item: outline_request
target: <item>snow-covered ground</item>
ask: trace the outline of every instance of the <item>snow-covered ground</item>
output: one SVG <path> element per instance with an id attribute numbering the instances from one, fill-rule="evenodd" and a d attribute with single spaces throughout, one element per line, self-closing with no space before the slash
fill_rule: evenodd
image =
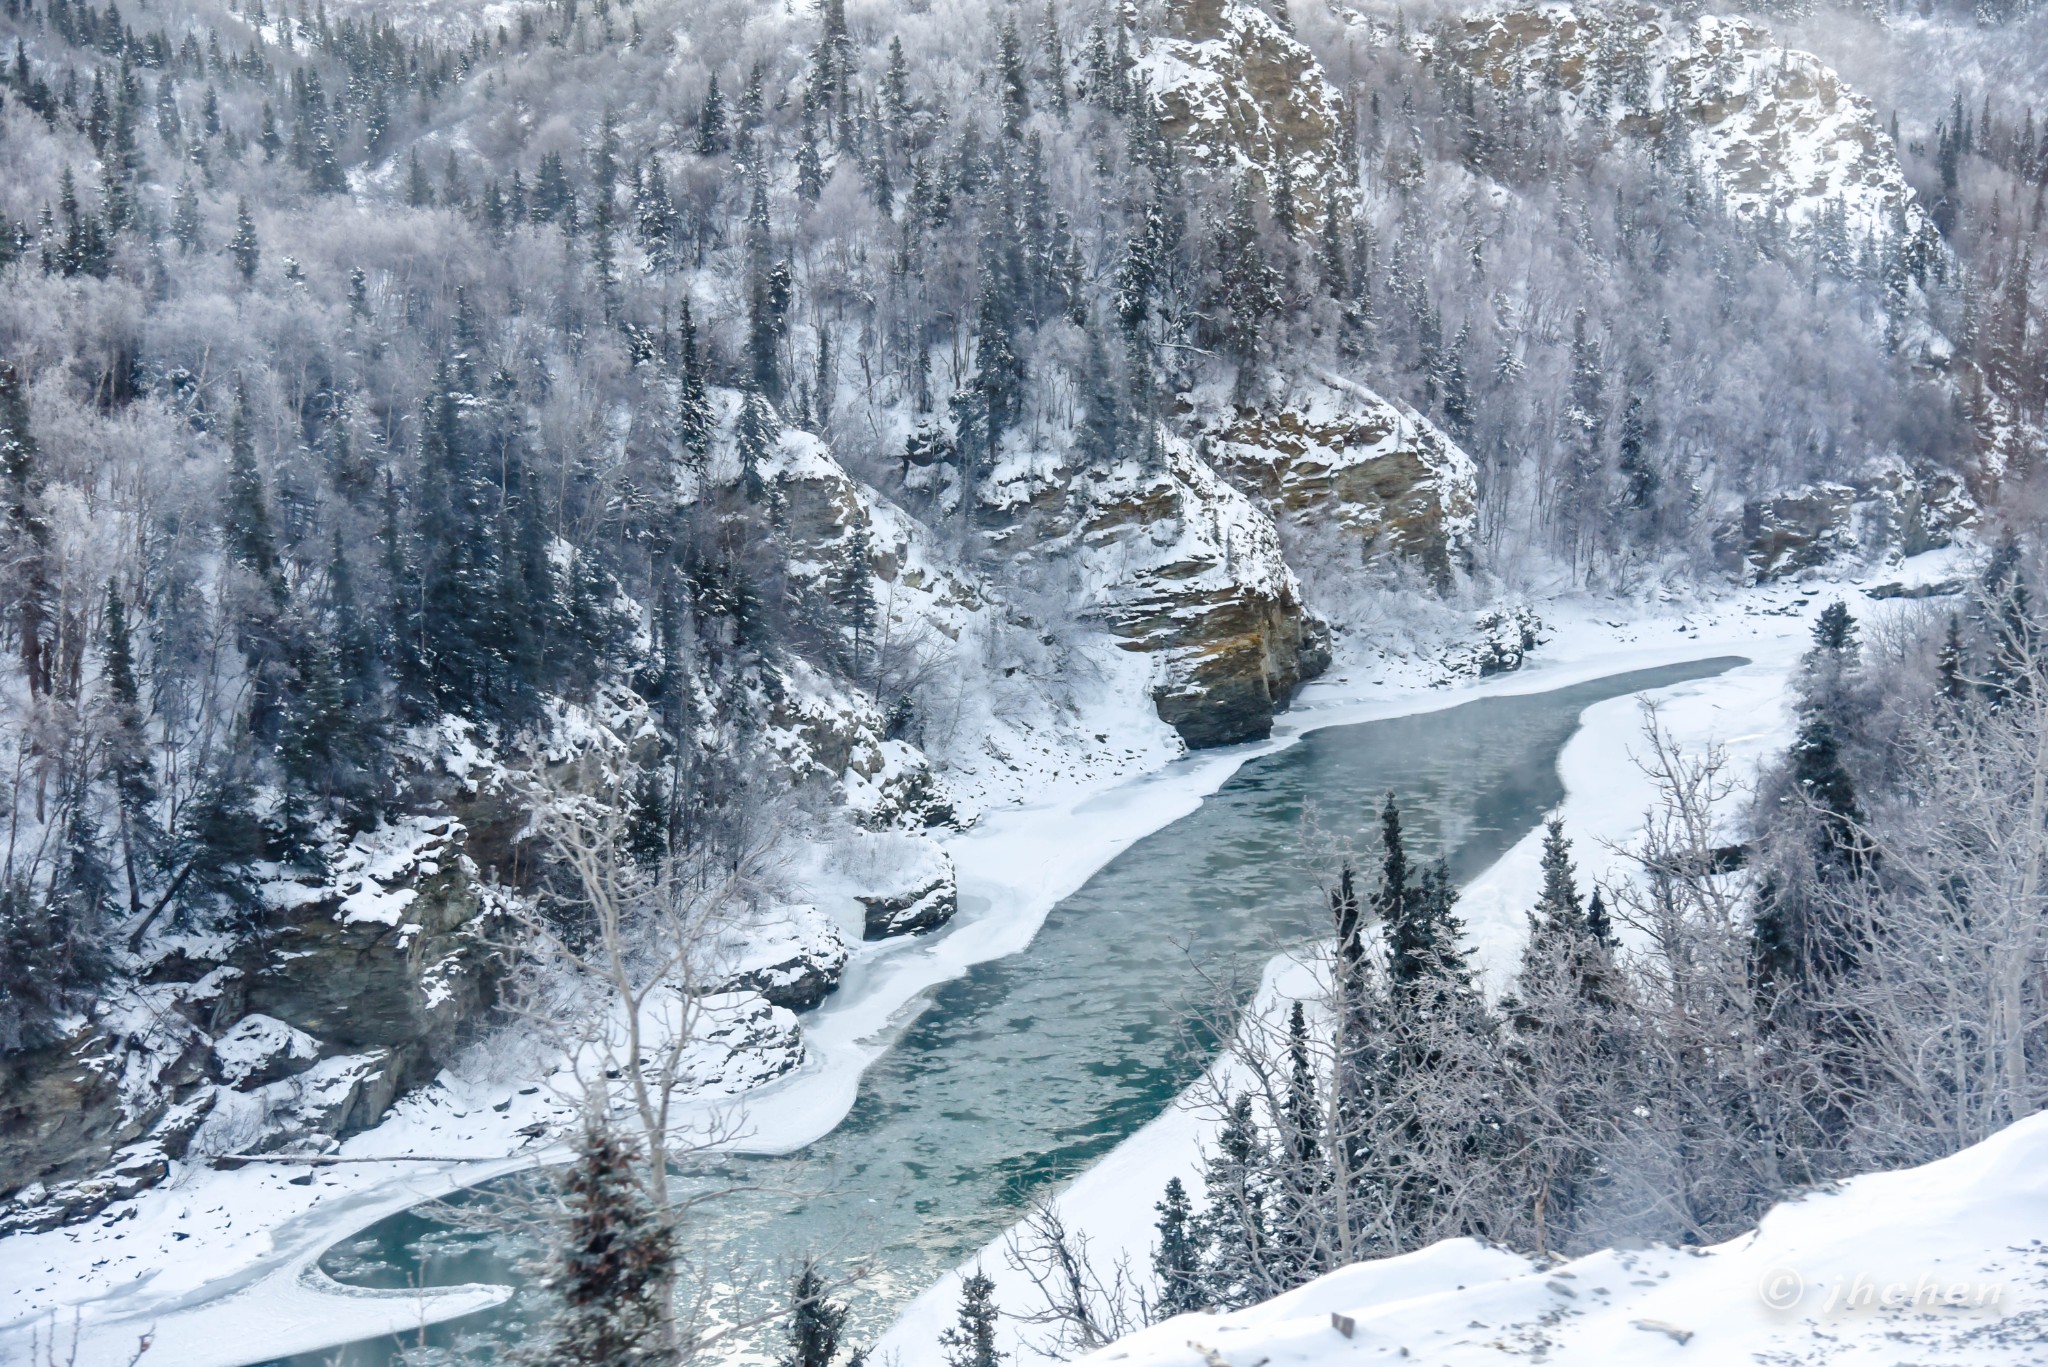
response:
<path id="1" fill-rule="evenodd" d="M 1781 740 L 1783 681 L 1806 642 L 1812 610 L 1840 594 L 1860 613 L 1877 607 L 1846 586 L 1776 586 L 1750 590 L 1718 602 L 1648 611 L 1602 600 L 1545 605 L 1552 636 L 1519 673 L 1445 685 L 1434 659 L 1365 659 L 1306 690 L 1267 742 L 1196 754 L 1132 778 L 1101 778 L 1081 764 L 1049 778 L 1034 802 L 995 812 L 944 843 L 957 871 L 961 911 L 945 932 L 857 950 L 838 991 L 803 1019 L 806 1060 L 797 1070 L 745 1096 L 741 1150 L 788 1152 L 832 1130 L 852 1105 L 862 1070 L 890 1046 L 933 986 L 1027 946 L 1052 907 L 1128 845 L 1191 811 L 1250 757 L 1290 745 L 1312 729 L 1443 709 L 1482 695 L 1538 692 L 1639 668 L 1736 653 L 1755 662 L 1729 675 L 1668 691 L 1666 724 L 1687 738 L 1720 737 L 1749 759 Z M 385 1123 L 342 1146 L 343 1162 L 311 1171 L 260 1163 L 237 1170 L 183 1169 L 168 1183 L 84 1225 L 0 1240 L 0 1359 L 26 1356 L 29 1333 L 79 1329 L 78 1367 L 128 1360 L 141 1333 L 155 1333 L 150 1363 L 211 1367 L 301 1351 L 450 1318 L 499 1300 L 498 1288 L 454 1288 L 418 1294 L 373 1294 L 335 1287 L 314 1266 L 324 1249 L 394 1210 L 547 1156 L 518 1131 L 552 1116 L 561 1103 L 544 1089 L 444 1076 L 439 1085 L 403 1103 Z M 1066 1200 L 1100 1242 L 1143 1254 L 1153 1201 L 1166 1175 L 1192 1167 L 1200 1130 L 1192 1116 L 1175 1110 L 1134 1137 L 1070 1187 Z M 1562 763 L 1583 871 L 1595 872 L 1597 838 L 1626 839 L 1647 792 L 1624 760 L 1637 726 L 1629 700 L 1595 707 Z M 1487 959 L 1510 953 L 1534 884 L 1534 843 L 1512 852 L 1467 893 L 1466 914 Z M 883 1344 L 909 1364 L 928 1358 L 957 1292 L 949 1279 L 916 1302 Z M 1150 728 L 1101 736 L 1110 752 L 1165 755 Z M 1939 578 L 1952 569 L 1942 553 L 1872 579 Z M 706 1116 L 734 1105 L 722 1097 L 704 1105 Z"/>
<path id="2" fill-rule="evenodd" d="M 1707 1249 L 1606 1250 L 1549 1269 L 1469 1240 L 1447 1241 L 1402 1257 L 1354 1265 L 1242 1313 L 1183 1316 L 1143 1330 L 1082 1361 L 1147 1367 L 1232 1367 L 1422 1362 L 1448 1367 L 1526 1359 L 1563 1367 L 1712 1363 L 2020 1366 L 2044 1361 L 2048 1335 L 2048 1115 L 2036 1115 L 1961 1153 L 1915 1169 L 1858 1177 L 1836 1189 L 1780 1204 L 1750 1233 Z"/>
<path id="3" fill-rule="evenodd" d="M 1520 671 L 1473 684 L 1430 690 L 1413 662 L 1385 662 L 1383 672 L 1354 668 L 1344 677 L 1310 687 L 1280 724 L 1271 747 L 1286 745 L 1311 730 L 1451 707 L 1481 696 L 1545 691 L 1636 669 L 1726 655 L 1744 656 L 1751 662 L 1721 675 L 1595 704 L 1558 760 L 1566 797 L 1562 807 L 1583 886 L 1608 876 L 1654 800 L 1655 786 L 1634 760 L 1643 750 L 1644 701 L 1655 702 L 1659 726 L 1691 750 L 1722 746 L 1734 775 L 1747 775 L 1790 740 L 1789 681 L 1821 607 L 1840 598 L 1864 620 L 1919 608 L 1910 600 L 1872 600 L 1854 583 L 1821 582 L 1760 588 L 1664 616 L 1627 616 L 1600 602 L 1544 605 L 1551 636 Z M 1148 1268 L 1156 1204 L 1169 1177 L 1193 1181 L 1212 1122 L 1193 1109 L 1178 1106 L 1154 1120 L 1081 1175 L 1056 1198 L 1067 1227 L 1089 1237 L 1091 1258 L 1105 1272 L 1122 1256 L 1141 1272 Z M 1459 906 L 1483 974 L 1494 985 L 1514 969 L 1540 885 L 1540 827 L 1466 887 Z M 952 1323 L 959 1296 L 959 1272 L 933 1285 L 908 1308 L 876 1348 L 908 1367 L 939 1364 L 938 1334 Z M 1005 1258 L 1012 1234 L 1005 1232 L 962 1268 L 979 1268 L 995 1281 L 998 1305 L 1035 1309 L 1035 1290 Z M 1862 578 L 1861 585 L 1933 583 L 1956 573 L 1956 556 L 1941 551 Z M 1315 977 L 1306 967 L 1283 957 L 1269 966 L 1262 988 L 1264 1002 L 1282 1001 L 1314 991 Z M 1043 1360 L 1037 1331 L 1005 1318 L 1002 1345 L 1018 1365 Z M 1259 1357 L 1231 1354 L 1230 1367 L 1247 1367 Z"/>

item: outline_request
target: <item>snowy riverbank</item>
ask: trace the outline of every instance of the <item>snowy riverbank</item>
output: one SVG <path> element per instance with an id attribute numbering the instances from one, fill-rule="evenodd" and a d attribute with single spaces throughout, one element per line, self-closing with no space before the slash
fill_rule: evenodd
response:
<path id="1" fill-rule="evenodd" d="M 1378 661 L 1307 689 L 1267 743 L 1193 755 L 1131 780 L 1057 779 L 1032 804 L 989 814 L 977 827 L 946 842 L 958 874 L 962 913 L 944 934 L 892 943 L 856 958 L 840 991 L 803 1021 L 809 1056 L 800 1070 L 745 1097 L 746 1135 L 736 1147 L 763 1153 L 799 1148 L 837 1125 L 853 1102 L 862 1070 L 888 1047 L 931 987 L 1026 946 L 1053 907 L 1128 845 L 1192 810 L 1247 759 L 1288 745 L 1313 729 L 1443 709 L 1485 695 L 1538 692 L 1638 668 L 1738 653 L 1756 662 L 1730 675 L 1673 690 L 1666 722 L 1682 735 L 1717 735 L 1749 746 L 1737 759 L 1760 757 L 1778 740 L 1783 678 L 1805 642 L 1810 609 L 1835 594 L 1784 586 L 1748 592 L 1692 612 L 1626 620 L 1615 603 L 1551 604 L 1551 639 L 1519 673 L 1434 688 L 1429 661 Z M 413 1295 L 360 1293 L 328 1283 L 313 1266 L 327 1246 L 392 1211 L 542 1157 L 518 1153 L 518 1134 L 550 1101 L 544 1096 L 452 1078 L 344 1147 L 343 1156 L 432 1155 L 446 1162 L 358 1162 L 314 1170 L 308 1182 L 270 1164 L 229 1171 L 191 1170 L 89 1225 L 0 1241 L 0 1350 L 12 1355 L 37 1323 L 47 1335 L 53 1310 L 66 1342 L 72 1313 L 81 1316 L 80 1364 L 127 1360 L 140 1333 L 155 1331 L 152 1363 L 228 1364 L 402 1330 L 493 1304 L 501 1291 L 461 1287 Z M 1192 1163 L 1198 1127 L 1177 1110 L 1136 1136 L 1072 1187 L 1068 1199 L 1090 1210 L 1089 1230 L 1142 1252 L 1152 1202 L 1166 1175 Z M 1563 761 L 1570 819 L 1588 863 L 1598 836 L 1620 839 L 1642 803 L 1624 752 L 1636 729 L 1632 702 L 1623 699 L 1598 706 Z M 1535 848 L 1526 841 L 1472 887 L 1465 907 L 1484 956 L 1496 959 L 1518 930 Z M 919 1301 L 887 1341 L 910 1364 L 926 1354 L 953 1293 L 943 1285 Z M 1104 744 L 1142 751 L 1154 737 L 1110 735 Z"/>

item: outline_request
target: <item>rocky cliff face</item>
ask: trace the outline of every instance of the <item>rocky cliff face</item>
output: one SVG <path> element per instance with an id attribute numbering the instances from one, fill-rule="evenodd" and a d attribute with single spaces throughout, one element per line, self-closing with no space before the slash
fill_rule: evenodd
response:
<path id="1" fill-rule="evenodd" d="M 1159 656 L 1162 676 L 1153 696 L 1160 715 L 1194 748 L 1262 738 L 1299 684 L 1321 673 L 1329 662 L 1326 627 L 1307 609 L 1293 572 L 1286 564 L 1270 514 L 1199 458 L 1187 440 L 1166 438 L 1160 467 L 1128 466 L 1094 485 L 1094 500 L 1079 535 L 1093 557 L 1121 571 L 1105 588 L 1100 610 L 1128 649 Z"/>
<path id="2" fill-rule="evenodd" d="M 1443 585 L 1456 569 L 1469 569 L 1476 523 L 1476 466 L 1442 431 L 1420 414 L 1339 376 L 1324 376 L 1256 406 L 1217 404 L 1191 414 L 1199 442 L 1219 471 L 1262 500 L 1283 527 L 1337 529 L 1366 552 L 1374 551 L 1414 561 Z"/>
<path id="3" fill-rule="evenodd" d="M 1753 221 L 1775 219 L 1788 227 L 1839 237 L 1850 252 L 1868 237 L 1899 240 L 1925 252 L 1940 251 L 1937 234 L 1913 194 L 1894 148 L 1871 103 L 1815 55 L 1785 48 L 1763 27 L 1747 19 L 1710 15 L 1687 21 L 1650 6 L 1517 5 L 1482 10 L 1447 25 L 1433 51 L 1496 85 L 1534 96 L 1555 94 L 1568 116 L 1611 124 L 1618 135 L 1652 141 L 1690 158 L 1733 213 Z"/>
<path id="4" fill-rule="evenodd" d="M 1342 174 L 1349 125 L 1340 96 L 1311 52 L 1266 11 L 1231 0 L 1191 0 L 1177 8 L 1175 31 L 1148 44 L 1133 71 L 1156 102 L 1161 131 L 1199 165 L 1244 170 L 1267 200 L 1284 184 L 1304 222 L 1320 223 L 1332 196 L 1341 202 L 1348 193 L 1348 178 Z"/>
<path id="5" fill-rule="evenodd" d="M 1857 480 L 1806 486 L 1771 498 L 1751 501 L 1717 532 L 1716 545 L 1723 567 L 1754 582 L 1778 578 L 1841 559 L 1875 560 L 1888 553 L 1909 556 L 1950 544 L 1956 534 L 1976 521 L 1979 511 L 1959 476 L 1951 472 L 1892 464 Z"/>

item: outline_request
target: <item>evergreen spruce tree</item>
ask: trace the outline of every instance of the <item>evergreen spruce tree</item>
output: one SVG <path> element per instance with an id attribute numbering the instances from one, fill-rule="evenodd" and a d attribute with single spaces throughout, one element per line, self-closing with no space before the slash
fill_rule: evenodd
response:
<path id="1" fill-rule="evenodd" d="M 675 432 L 682 462 L 688 468 L 701 472 L 711 444 L 713 417 L 708 395 L 703 361 L 700 354 L 697 331 L 687 299 L 682 302 L 678 331 L 677 360 L 678 397 Z"/>
<path id="2" fill-rule="evenodd" d="M 791 1283 L 789 1316 L 784 1331 L 787 1348 L 778 1360 L 781 1367 L 828 1367 L 837 1353 L 839 1338 L 848 1313 L 846 1307 L 830 1299 L 815 1258 L 806 1255 Z"/>
<path id="3" fill-rule="evenodd" d="M 1215 250 L 1223 351 L 1237 366 L 1236 396 L 1241 400 L 1249 395 L 1260 363 L 1266 320 L 1281 309 L 1280 276 L 1267 262 L 1260 240 L 1248 182 L 1241 177 L 1233 186 L 1230 211 L 1218 234 Z"/>
<path id="4" fill-rule="evenodd" d="M 537 222 L 559 222 L 566 232 L 574 233 L 576 226 L 576 210 L 574 193 L 568 181 L 565 162 L 560 152 L 550 152 L 541 158 L 530 198 L 530 215 Z"/>
<path id="5" fill-rule="evenodd" d="M 5 522 L 0 543 L 0 595 L 13 603 L 14 633 L 31 699 L 47 696 L 53 689 L 56 664 L 55 595 L 50 564 L 50 531 L 43 503 L 45 478 L 39 446 L 31 430 L 26 391 L 18 371 L 12 364 L 0 359 L 0 481 L 4 481 Z"/>
<path id="6" fill-rule="evenodd" d="M 728 120 L 723 97 L 720 91 L 717 74 L 713 72 L 710 77 L 707 92 L 699 112 L 696 146 L 699 155 L 712 156 L 726 150 L 729 140 Z"/>
<path id="7" fill-rule="evenodd" d="M 533 1349 L 520 1355 L 540 1367 L 645 1367 L 671 1360 L 671 1306 L 676 1254 L 674 1232 L 650 1199 L 636 1169 L 640 1158 L 633 1145 L 593 1117 L 576 1141 L 576 1155 L 563 1180 L 565 1207 L 557 1264 L 547 1284 L 560 1303 L 536 1337 Z"/>
<path id="8" fill-rule="evenodd" d="M 650 157 L 643 173 L 635 172 L 635 231 L 642 248 L 647 252 L 650 266 L 657 271 L 672 271 L 678 264 L 676 251 L 679 217 L 668 187 L 661 157 Z"/>
<path id="9" fill-rule="evenodd" d="M 1600 523 L 1593 510 L 1606 507 L 1604 486 L 1605 382 L 1598 339 L 1591 333 L 1586 312 L 1582 306 L 1574 313 L 1567 421 L 1569 437 L 1565 472 L 1566 490 L 1558 502 L 1568 549 L 1576 564 L 1585 537 L 1599 529 Z"/>
<path id="10" fill-rule="evenodd" d="M 181 252 L 192 252 L 202 249 L 199 196 L 191 180 L 188 176 L 181 180 L 174 202 L 171 228 L 174 239 L 178 242 Z"/>
<path id="11" fill-rule="evenodd" d="M 1818 811 L 1830 848 L 1846 857 L 1861 844 L 1853 828 L 1863 819 L 1853 782 L 1841 757 L 1849 719 L 1848 680 L 1857 658 L 1857 624 L 1839 599 L 1824 609 L 1817 620 L 1800 687 L 1800 726 L 1792 748 L 1792 776 L 1798 792 Z"/>
<path id="12" fill-rule="evenodd" d="M 345 173 L 329 133 L 323 130 L 318 134 L 309 159 L 308 174 L 311 187 L 316 193 L 346 193 L 349 187 Z"/>
<path id="13" fill-rule="evenodd" d="M 1653 507 L 1659 486 L 1658 476 L 1647 449 L 1652 432 L 1643 390 L 1649 382 L 1647 371 L 1632 368 L 1629 378 L 1629 394 L 1625 402 L 1617 449 L 1617 468 L 1621 483 L 1622 507 L 1631 512 L 1647 512 Z"/>
<path id="14" fill-rule="evenodd" d="M 743 388 L 735 432 L 735 443 L 741 466 L 743 487 L 749 499 L 759 501 L 767 491 L 762 468 L 772 446 L 779 436 L 779 422 L 765 395 L 756 387 L 749 385 Z"/>
<path id="15" fill-rule="evenodd" d="M 764 176 L 754 176 L 747 222 L 748 378 L 770 404 L 780 403 L 784 396 L 780 350 L 793 297 L 793 281 L 788 261 L 775 259 Z"/>
<path id="16" fill-rule="evenodd" d="M 1541 861 L 1542 885 L 1535 914 L 1538 923 L 1547 930 L 1561 935 L 1576 935 L 1585 931 L 1585 914 L 1576 884 L 1576 870 L 1570 859 L 1570 841 L 1565 837 L 1562 817 L 1553 816 L 1546 821 Z"/>
<path id="17" fill-rule="evenodd" d="M 994 1300 L 994 1282 L 978 1269 L 963 1278 L 961 1300 L 955 1325 L 940 1334 L 940 1342 L 948 1367 L 996 1367 L 1007 1355 L 997 1351 L 995 1333 L 999 1313 Z"/>
<path id="18" fill-rule="evenodd" d="M 649 767 L 641 773 L 629 796 L 625 843 L 628 854 L 644 868 L 657 868 L 670 851 L 669 838 L 672 827 L 672 815 L 662 772 L 656 767 Z"/>
<path id="19" fill-rule="evenodd" d="M 1271 1166 L 1264 1139 L 1257 1126 L 1251 1097 L 1244 1094 L 1230 1103 L 1213 1148 L 1205 1159 L 1204 1181 L 1208 1201 L 1200 1218 L 1199 1236 L 1206 1250 L 1204 1281 L 1210 1303 L 1227 1308 L 1243 1308 L 1270 1295 L 1269 1264 L 1271 1259 L 1268 1178 Z"/>
<path id="20" fill-rule="evenodd" d="M 278 559 L 263 477 L 256 460 L 249 418 L 246 387 L 238 385 L 235 409 L 231 421 L 223 523 L 227 549 L 231 558 L 257 576 L 276 595 L 282 595 L 284 585 L 278 574 Z"/>
<path id="21" fill-rule="evenodd" d="M 1069 96 L 1066 80 L 1066 58 L 1054 0 L 1047 0 L 1041 25 L 1041 42 L 1044 70 L 1043 80 L 1048 94 L 1050 107 L 1063 124 L 1070 112 Z"/>
<path id="22" fill-rule="evenodd" d="M 228 249 L 244 282 L 253 281 L 260 263 L 260 246 L 246 198 L 237 202 L 237 227 Z"/>
<path id="23" fill-rule="evenodd" d="M 1459 442 L 1470 441 L 1475 413 L 1466 365 L 1466 355 L 1469 348 L 1469 325 L 1462 325 L 1456 335 L 1443 349 L 1440 388 L 1442 414 L 1446 430 Z"/>
<path id="24" fill-rule="evenodd" d="M 1317 250 L 1317 266 L 1320 284 L 1326 297 L 1338 300 L 1348 300 L 1352 293 L 1351 274 L 1346 261 L 1345 236 L 1339 212 L 1337 195 L 1326 195 L 1324 217 Z"/>
<path id="25" fill-rule="evenodd" d="M 1936 668 L 1936 687 L 1939 695 L 1953 706 L 1959 704 L 1969 695 L 1964 676 L 1966 658 L 1961 636 L 1959 616 L 1951 612 L 1948 620 L 1945 639 L 1937 657 Z"/>
<path id="26" fill-rule="evenodd" d="M 1099 329 L 1091 324 L 1086 329 L 1087 345 L 1080 387 L 1084 411 L 1076 437 L 1076 452 L 1084 467 L 1095 470 L 1105 470 L 1114 464 L 1121 454 L 1121 402 L 1117 392 L 1109 358 Z"/>
<path id="27" fill-rule="evenodd" d="M 1330 1164 L 1324 1148 L 1325 1131 L 1304 1006 L 1300 1001 L 1294 1003 L 1288 1023 L 1288 1075 L 1273 1155 L 1272 1278 L 1280 1286 L 1300 1285 L 1329 1269 L 1322 1264 L 1323 1250 L 1318 1235 L 1328 1213 Z"/>
<path id="28" fill-rule="evenodd" d="M 1396 986 L 1414 983 L 1430 970 L 1425 958 L 1433 946 L 1422 935 L 1426 929 L 1419 914 L 1419 890 L 1410 885 L 1410 868 L 1399 810 L 1394 793 L 1387 793 L 1380 814 L 1381 867 L 1379 883 L 1372 900 L 1372 908 L 1389 943 L 1388 975 Z"/>
<path id="29" fill-rule="evenodd" d="M 1178 1176 L 1168 1181 L 1162 1200 L 1155 1205 L 1157 1241 L 1151 1262 L 1160 1287 L 1155 1307 L 1159 1320 L 1200 1310 L 1208 1306 L 1203 1228 L 1196 1218 L 1184 1184 Z"/>
<path id="30" fill-rule="evenodd" d="M 1861 832 L 1864 816 L 1844 755 L 1854 721 L 1850 687 L 1857 660 L 1857 623 L 1839 600 L 1819 614 L 1797 684 L 1797 729 L 1790 751 L 1784 802 L 1791 828 L 1805 832 L 1802 846 L 1792 856 L 1800 866 L 1774 870 L 1763 879 L 1751 925 L 1760 986 L 1804 984 L 1811 975 L 1845 972 L 1853 960 L 1853 946 L 1823 926 L 1807 884 L 1863 876 L 1872 855 Z"/>
<path id="31" fill-rule="evenodd" d="M 104 642 L 104 675 L 110 723 L 107 741 L 107 767 L 114 789 L 130 916 L 141 911 L 142 865 L 156 847 L 150 809 L 157 797 L 125 603 L 114 580 L 106 585 L 106 618 Z"/>
<path id="32" fill-rule="evenodd" d="M 862 678 L 869 656 L 878 608 L 873 589 L 872 549 L 870 535 L 865 527 L 857 527 L 848 535 L 832 576 L 832 595 L 846 647 L 845 665 L 857 682 Z"/>

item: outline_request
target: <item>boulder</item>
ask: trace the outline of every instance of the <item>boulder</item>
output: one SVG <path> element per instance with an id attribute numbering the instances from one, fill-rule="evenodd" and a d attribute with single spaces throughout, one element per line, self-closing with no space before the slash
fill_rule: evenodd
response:
<path id="1" fill-rule="evenodd" d="M 321 1059 L 297 1074 L 246 1090 L 220 1090 L 212 1108 L 191 1138 L 192 1153 L 209 1158 L 238 1154 L 298 1151 L 324 1152 L 334 1148 L 338 1140 L 376 1124 L 394 1100 L 404 1080 L 405 1062 L 390 1049 Z"/>
<path id="2" fill-rule="evenodd" d="M 792 1012 L 751 991 L 713 995 L 703 999 L 704 1010 L 683 1062 L 684 1090 L 698 1095 L 739 1094 L 779 1077 L 796 1068 L 804 1058 L 803 1034 Z"/>
<path id="3" fill-rule="evenodd" d="M 755 992 L 774 1005 L 794 1011 L 815 1008 L 838 984 L 850 953 L 837 928 L 814 905 L 798 904 L 771 908 L 728 929 L 714 957 L 712 993 Z"/>
<path id="4" fill-rule="evenodd" d="M 932 840 L 913 836 L 877 837 L 861 841 L 864 870 L 853 874 L 857 881 L 855 899 L 863 911 L 863 938 L 870 941 L 908 934 L 922 934 L 947 924 L 959 909 L 955 872 L 950 856 Z"/>
<path id="5" fill-rule="evenodd" d="M 255 1013 L 243 1018 L 213 1041 L 214 1062 L 222 1081 L 232 1088 L 245 1089 L 259 1087 L 306 1070 L 317 1060 L 320 1052 L 320 1041 L 270 1016 Z"/>

